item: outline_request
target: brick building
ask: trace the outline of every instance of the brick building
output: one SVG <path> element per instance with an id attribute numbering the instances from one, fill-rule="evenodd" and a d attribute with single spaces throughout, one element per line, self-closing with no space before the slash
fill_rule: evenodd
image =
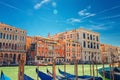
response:
<path id="1" fill-rule="evenodd" d="M 25 40 L 29 40 L 29 41 L 25 43 L 27 43 L 31 42 L 31 44 L 29 44 L 29 47 L 30 49 L 27 54 L 29 54 L 32 56 L 26 57 L 30 59 L 27 59 L 28 61 L 31 60 L 32 62 L 36 61 L 34 62 L 52 62 L 52 58 L 54 57 L 58 58 L 56 59 L 56 63 L 60 63 L 65 61 L 70 62 L 74 61 L 73 60 L 73 57 L 77 57 L 76 58 L 79 62 L 81 58 L 81 47 L 79 43 L 71 40 L 64 40 L 54 39 L 39 37 L 32 37 L 28 37 L 28 39 Z M 31 38 L 31 40 L 29 39 L 30 38 Z"/>
<path id="2" fill-rule="evenodd" d="M 82 52 L 81 50 L 82 54 L 81 55 L 82 61 L 86 62 L 90 62 L 92 59 L 97 62 L 100 63 L 101 61 L 100 46 L 100 38 L 99 33 L 88 30 L 81 28 L 79 29 L 77 29 L 64 32 L 56 34 L 50 37 L 52 38 L 55 39 L 53 38 L 64 40 L 64 39 L 67 40 L 71 40 L 79 42 L 82 47 Z"/>
<path id="3" fill-rule="evenodd" d="M 25 55 L 26 47 L 26 31 L 21 29 L 10 26 L 2 23 L 0 23 L 0 63 L 1 65 L 5 65 L 18 64 L 21 56 L 24 55 Z"/>
<path id="4" fill-rule="evenodd" d="M 113 46 L 108 44 L 101 44 L 100 46 L 102 57 L 102 59 L 105 61 L 103 62 L 110 63 L 113 61 L 118 61 L 119 58 L 118 53 L 118 47 L 117 46 Z"/>

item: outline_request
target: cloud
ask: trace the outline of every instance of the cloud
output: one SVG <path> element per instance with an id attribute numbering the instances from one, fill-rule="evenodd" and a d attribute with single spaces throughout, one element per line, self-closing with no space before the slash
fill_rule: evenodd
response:
<path id="1" fill-rule="evenodd" d="M 81 20 L 91 17 L 96 15 L 96 14 L 88 12 L 89 9 L 91 9 L 91 6 L 86 7 L 88 8 L 82 10 L 78 12 L 78 15 L 83 17 Z"/>
<path id="2" fill-rule="evenodd" d="M 116 22 L 114 22 L 102 23 L 93 23 L 93 21 L 91 25 L 90 23 L 89 25 L 85 27 L 80 27 L 82 28 L 86 28 L 90 30 L 107 30 L 113 28 L 113 26 L 110 26 Z"/>
<path id="3" fill-rule="evenodd" d="M 101 18 L 100 17 L 101 20 L 105 19 L 109 19 L 116 18 L 120 17 L 120 15 L 116 15 L 112 16 L 109 16 Z"/>
<path id="4" fill-rule="evenodd" d="M 89 25 L 89 27 L 83 27 L 83 26 L 80 28 L 87 28 L 89 30 L 106 30 L 108 28 L 104 27 L 104 24 L 99 24 L 101 25 Z"/>
<path id="5" fill-rule="evenodd" d="M 80 20 L 81 19 L 73 18 L 69 18 L 71 19 L 67 19 L 67 22 L 75 23 L 78 22 L 79 24 Z"/>
<path id="6" fill-rule="evenodd" d="M 37 3 L 34 7 L 34 9 L 38 9 L 44 4 L 48 3 L 50 0 L 42 0 L 41 2 Z"/>
<path id="7" fill-rule="evenodd" d="M 120 6 L 114 6 L 114 7 L 107 9 L 104 10 L 96 14 L 98 14 L 104 13 L 118 8 L 120 7 Z"/>
<path id="8" fill-rule="evenodd" d="M 2 2 L 0 2 L 0 4 L 13 9 L 17 10 L 21 12 L 25 12 L 23 10 L 12 5 Z"/>
<path id="9" fill-rule="evenodd" d="M 102 25 L 98 25 L 92 26 L 88 29 L 93 30 L 107 30 L 107 27 L 104 27 L 104 24 L 100 24 Z"/>

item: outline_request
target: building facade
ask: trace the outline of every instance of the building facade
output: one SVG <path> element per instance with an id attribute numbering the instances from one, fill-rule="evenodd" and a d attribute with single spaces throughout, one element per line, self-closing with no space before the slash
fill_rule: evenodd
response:
<path id="1" fill-rule="evenodd" d="M 90 62 L 92 60 L 96 61 L 98 63 L 102 62 L 101 61 L 100 46 L 100 38 L 99 33 L 98 33 L 88 30 L 82 28 L 78 29 L 73 30 L 60 33 L 56 34 L 50 37 L 53 38 L 61 39 L 64 40 L 62 39 L 69 40 L 73 40 L 79 42 L 82 47 L 82 51 L 81 49 L 82 55 L 82 61 L 86 62 Z"/>
<path id="2" fill-rule="evenodd" d="M 113 62 L 117 62 L 119 58 L 118 53 L 118 47 L 117 46 L 113 46 L 108 44 L 101 44 L 100 46 L 101 50 L 102 58 L 104 61 L 104 62 L 109 63 Z"/>
<path id="3" fill-rule="evenodd" d="M 63 45 L 64 45 L 62 41 L 49 39 L 50 38 L 36 37 L 32 37 L 32 42 L 30 46 L 30 52 L 32 59 L 31 58 L 32 62 L 41 62 L 39 63 L 46 62 L 44 63 L 52 62 L 54 56 L 55 58 L 56 56 L 56 63 L 59 63 L 64 61 L 64 49 Z"/>
<path id="4" fill-rule="evenodd" d="M 78 62 L 79 63 L 81 59 L 81 46 L 79 42 L 71 40 L 64 40 L 65 42 L 65 62 L 72 63 L 74 63 L 74 59 L 76 59 Z"/>
<path id="5" fill-rule="evenodd" d="M 27 55 L 25 54 L 26 48 L 26 31 L 21 29 L 10 26 L 2 23 L 0 23 L 0 64 L 3 65 L 7 65 L 18 64 L 20 59 L 22 55 Z"/>
<path id="6" fill-rule="evenodd" d="M 59 63 L 66 62 L 71 62 L 69 63 L 73 62 L 74 58 L 76 58 L 79 62 L 81 58 L 81 47 L 79 43 L 71 40 L 67 40 L 53 39 L 49 38 L 37 37 L 31 37 L 32 39 L 30 49 L 31 50 L 27 52 L 30 52 L 31 56 L 32 63 L 33 62 L 46 62 L 44 63 L 52 62 L 54 56 L 55 58 L 56 56 L 56 63 L 61 64 Z"/>

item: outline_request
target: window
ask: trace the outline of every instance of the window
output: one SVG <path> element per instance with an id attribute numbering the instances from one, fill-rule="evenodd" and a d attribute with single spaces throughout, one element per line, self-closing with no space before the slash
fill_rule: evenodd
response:
<path id="1" fill-rule="evenodd" d="M 13 36 L 13 41 L 14 39 L 14 34 Z"/>
<path id="2" fill-rule="evenodd" d="M 91 48 L 93 48 L 93 44 L 91 42 Z"/>
<path id="3" fill-rule="evenodd" d="M 17 40 L 17 34 L 15 37 L 15 40 Z"/>
<path id="4" fill-rule="evenodd" d="M 86 42 L 84 41 L 83 46 L 85 49 L 86 45 Z"/>
<path id="5" fill-rule="evenodd" d="M 5 32 L 3 35 L 3 39 L 5 39 Z"/>
<path id="6" fill-rule="evenodd" d="M 9 28 L 6 29 L 9 31 Z"/>
<path id="7" fill-rule="evenodd" d="M 90 40 L 92 40 L 92 35 L 90 35 Z"/>
<path id="8" fill-rule="evenodd" d="M 96 41 L 100 41 L 98 39 L 98 36 L 96 36 Z"/>
<path id="9" fill-rule="evenodd" d="M 75 46 L 74 42 L 72 45 L 73 46 Z"/>
<path id="10" fill-rule="evenodd" d="M 7 33 L 7 39 L 9 39 L 9 35 Z"/>
<path id="11" fill-rule="evenodd" d="M 94 50 L 96 48 L 96 44 L 94 42 Z"/>
<path id="12" fill-rule="evenodd" d="M 17 30 L 16 31 L 17 33 Z"/>
<path id="13" fill-rule="evenodd" d="M 79 39 L 79 34 L 77 34 L 77 39 Z"/>
<path id="14" fill-rule="evenodd" d="M 87 34 L 87 38 L 89 41 L 89 34 Z"/>
<path id="15" fill-rule="evenodd" d="M 9 30 L 12 31 L 12 29 Z"/>
<path id="16" fill-rule="evenodd" d="M 3 29 L 6 30 L 6 28 Z"/>
<path id="17" fill-rule="evenodd" d="M 90 48 L 89 41 L 88 43 L 88 48 Z"/>
<path id="18" fill-rule="evenodd" d="M 2 43 L 0 43 L 0 49 L 2 47 Z"/>
<path id="19" fill-rule="evenodd" d="M 86 35 L 85 37 L 85 33 L 83 33 L 83 37 L 85 40 Z"/>
<path id="20" fill-rule="evenodd" d="M 70 38 L 72 38 L 72 34 L 70 34 Z"/>
<path id="21" fill-rule="evenodd" d="M 97 49 L 99 49 L 99 44 L 97 44 Z"/>
<path id="22" fill-rule="evenodd" d="M 2 33 L 0 33 L 0 38 L 2 38 Z"/>
<path id="23" fill-rule="evenodd" d="M 9 38 L 11 41 L 11 34 Z"/>

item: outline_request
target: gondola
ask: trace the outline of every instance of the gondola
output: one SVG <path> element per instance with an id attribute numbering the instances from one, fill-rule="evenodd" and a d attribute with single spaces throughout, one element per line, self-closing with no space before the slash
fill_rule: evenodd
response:
<path id="1" fill-rule="evenodd" d="M 1 71 L 1 73 L 0 80 L 12 80 L 10 78 L 3 73 L 3 71 Z"/>
<path id="2" fill-rule="evenodd" d="M 104 67 L 106 68 L 102 68 L 98 69 L 99 74 L 104 77 L 105 75 L 105 78 L 110 79 L 112 78 L 112 73 L 114 76 L 114 80 L 120 80 L 120 68 L 115 67 L 111 67 L 111 70 L 110 67 Z M 113 73 L 111 71 L 112 69 Z"/>
<path id="3" fill-rule="evenodd" d="M 87 75 L 83 75 L 85 76 L 78 76 L 77 75 L 78 78 L 78 80 L 104 80 L 100 77 L 95 77 Z M 58 69 L 59 73 L 64 76 L 68 79 L 73 80 L 75 80 L 76 77 L 77 76 L 75 75 L 65 72 L 61 71 L 63 70 Z"/>
<path id="4" fill-rule="evenodd" d="M 33 79 L 27 75 L 25 73 L 24 76 L 24 80 L 35 80 Z"/>
<path id="5" fill-rule="evenodd" d="M 39 71 L 36 67 L 36 72 L 38 76 L 41 80 L 53 80 L 53 76 L 52 78 L 51 76 L 44 73 L 45 72 Z"/>
<path id="6" fill-rule="evenodd" d="M 56 75 L 56 79 L 61 80 L 68 80 L 66 78 L 59 75 Z M 47 68 L 47 74 L 53 77 L 53 73 L 51 73 Z"/>

